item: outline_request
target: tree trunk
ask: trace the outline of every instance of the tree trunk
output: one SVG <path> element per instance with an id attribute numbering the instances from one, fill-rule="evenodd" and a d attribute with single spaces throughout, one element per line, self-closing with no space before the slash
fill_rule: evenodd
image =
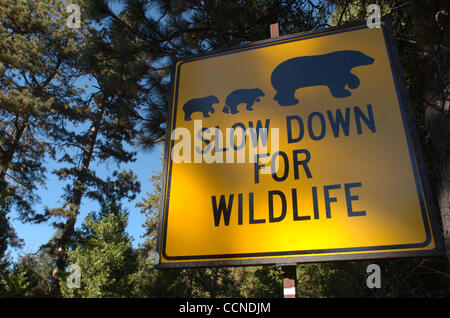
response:
<path id="1" fill-rule="evenodd" d="M 25 116 L 27 117 L 21 122 L 16 118 L 17 124 L 12 143 L 8 145 L 8 150 L 2 154 L 1 158 L 0 173 L 0 191 L 3 191 L 6 187 L 6 174 L 8 170 L 9 165 L 12 161 L 23 134 L 28 124 L 29 116 Z"/>
<path id="2" fill-rule="evenodd" d="M 449 107 L 450 101 L 450 44 L 447 32 L 442 32 L 442 36 L 440 42 L 426 48 L 425 54 L 432 57 L 430 65 L 425 75 L 426 79 L 425 86 L 423 94 L 425 110 L 425 124 L 431 143 L 433 176 L 432 181 L 435 198 L 439 208 L 442 222 L 442 230 L 444 242 L 448 260 L 450 265 L 450 111 Z M 434 15 L 437 22 L 438 15 Z"/>
<path id="3" fill-rule="evenodd" d="M 441 216 L 443 237 L 447 255 L 450 265 L 450 119 L 437 109 L 428 106 L 425 113 L 425 120 L 426 126 L 432 145 L 432 164 L 434 172 L 434 176 L 432 181 L 435 198 L 439 208 Z"/>
<path id="4" fill-rule="evenodd" d="M 69 212 L 66 216 L 67 220 L 63 227 L 61 237 L 58 241 L 56 248 L 57 257 L 56 266 L 52 272 L 53 286 L 54 291 L 57 295 L 60 293 L 59 280 L 59 273 L 63 273 L 66 267 L 67 255 L 67 251 L 71 242 L 74 233 L 75 225 L 79 211 L 81 200 L 85 190 L 85 186 L 87 179 L 87 175 L 94 151 L 97 138 L 102 121 L 104 112 L 106 108 L 106 103 L 102 103 L 98 109 L 91 126 L 87 143 L 84 148 L 84 153 L 81 165 L 77 173 L 77 178 L 74 183 L 72 197 L 69 203 Z"/>

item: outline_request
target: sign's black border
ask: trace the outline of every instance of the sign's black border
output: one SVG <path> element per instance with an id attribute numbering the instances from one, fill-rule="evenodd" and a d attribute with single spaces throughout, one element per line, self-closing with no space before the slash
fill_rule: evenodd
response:
<path id="1" fill-rule="evenodd" d="M 171 262 L 155 262 L 155 268 L 178 268 L 251 265 L 266 264 L 289 264 L 322 261 L 347 260 L 399 257 L 433 256 L 443 254 L 443 245 L 441 236 L 437 229 L 439 215 L 433 202 L 422 155 L 419 136 L 415 128 L 415 117 L 411 109 L 402 72 L 394 35 L 389 16 L 382 17 L 382 28 L 396 90 L 413 170 L 427 238 L 424 242 L 407 244 L 314 250 L 232 254 L 179 256 L 166 256 L 165 248 L 167 229 L 167 214 L 170 194 L 171 164 L 169 160 L 169 151 L 173 146 L 174 141 L 170 142 L 170 136 L 175 126 L 175 117 L 172 112 L 177 103 L 177 94 L 180 66 L 187 62 L 233 53 L 238 50 L 240 52 L 266 46 L 276 45 L 280 42 L 298 41 L 307 38 L 316 37 L 367 28 L 366 21 L 321 30 L 302 33 L 256 42 L 230 49 L 187 58 L 177 61 L 174 65 L 171 78 L 171 99 L 168 115 L 164 161 L 163 180 L 157 238 L 157 253 Z M 434 250 L 410 250 L 427 246 L 431 240 L 431 236 L 434 236 L 435 246 Z M 341 253 L 339 254 L 322 255 L 328 253 Z M 387 252 L 371 252 L 369 251 L 389 251 Z M 169 186 L 165 185 L 168 180 Z"/>

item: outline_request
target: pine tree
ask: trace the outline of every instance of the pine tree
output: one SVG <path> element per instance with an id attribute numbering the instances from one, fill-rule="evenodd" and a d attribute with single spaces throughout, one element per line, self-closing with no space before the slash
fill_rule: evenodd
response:
<path id="1" fill-rule="evenodd" d="M 133 287 L 131 279 L 131 275 L 136 271 L 136 257 L 131 244 L 131 240 L 126 231 L 128 213 L 114 200 L 111 201 L 106 201 L 102 206 L 101 211 L 97 213 L 93 212 L 88 215 L 83 223 L 82 229 L 76 236 L 76 242 L 72 251 L 68 252 L 68 263 L 79 265 L 80 271 L 80 288 L 71 288 L 65 282 L 61 285 L 63 297 L 130 297 Z"/>
<path id="2" fill-rule="evenodd" d="M 90 198 L 102 204 L 114 197 L 118 202 L 123 198 L 133 199 L 140 186 L 133 171 L 114 172 L 111 178 L 102 179 L 96 175 L 93 165 L 116 163 L 118 167 L 123 163 L 134 161 L 136 152 L 130 150 L 138 133 L 139 109 L 142 97 L 146 90 L 141 84 L 141 78 L 146 72 L 145 57 L 135 48 L 143 44 L 128 38 L 127 34 L 118 30 L 111 32 L 102 27 L 87 27 L 83 48 L 76 61 L 77 72 L 90 78 L 91 91 L 83 95 L 84 101 L 78 108 L 79 112 L 73 112 L 71 108 L 61 114 L 75 125 L 61 127 L 57 134 L 58 143 L 58 161 L 64 163 L 64 167 L 54 171 L 61 181 L 66 182 L 63 206 L 58 208 L 46 208 L 43 218 L 56 217 L 54 224 L 58 231 L 48 245 L 57 257 L 56 266 L 53 273 L 55 291 L 59 289 L 59 275 L 62 275 L 67 264 L 67 253 L 73 241 L 75 226 L 83 198 Z M 94 21 L 86 16 L 87 22 Z"/>
<path id="3" fill-rule="evenodd" d="M 0 259 L 8 246 L 20 246 L 20 241 L 10 223 L 8 214 L 13 210 L 17 211 L 22 221 L 41 222 L 42 218 L 36 213 L 34 206 L 39 200 L 35 190 L 45 184 L 45 160 L 54 154 L 55 148 L 49 137 L 61 124 L 60 110 L 67 108 L 80 91 L 73 86 L 75 75 L 71 64 L 77 53 L 77 47 L 80 43 L 80 33 L 68 28 L 66 24 L 65 4 L 61 1 L 1 0 L 0 5 L 0 234 L 1 238 Z"/>
<path id="4" fill-rule="evenodd" d="M 5 297 L 50 297 L 54 296 L 51 290 L 51 270 L 54 260 L 47 249 L 41 249 L 37 254 L 26 254 L 19 257 L 12 267 L 3 278 L 4 288 L 3 292 Z"/>
<path id="5" fill-rule="evenodd" d="M 36 199 L 35 191 L 37 186 L 44 183 L 46 170 L 43 164 L 46 154 L 51 155 L 55 150 L 46 138 L 52 129 L 60 125 L 59 111 L 68 107 L 70 102 L 79 92 L 73 85 L 72 81 L 74 74 L 71 64 L 77 53 L 77 46 L 80 40 L 79 34 L 66 26 L 65 4 L 56 0 L 43 2 L 27 1 L 2 1 L 0 5 L 0 110 L 1 117 L 0 128 L 0 190 L 3 200 L 15 205 L 25 221 L 33 218 L 34 212 L 32 206 Z"/>

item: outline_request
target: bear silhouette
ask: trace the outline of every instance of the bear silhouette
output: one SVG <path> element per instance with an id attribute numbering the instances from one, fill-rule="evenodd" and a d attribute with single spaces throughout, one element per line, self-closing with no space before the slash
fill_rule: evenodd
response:
<path id="1" fill-rule="evenodd" d="M 280 106 L 289 106 L 298 104 L 299 100 L 295 98 L 295 91 L 299 88 L 324 85 L 328 87 L 332 96 L 336 98 L 342 98 L 350 96 L 352 93 L 346 89 L 346 85 L 351 89 L 355 89 L 359 87 L 360 81 L 358 77 L 351 73 L 351 69 L 355 67 L 373 64 L 374 58 L 370 57 L 359 51 L 345 50 L 347 51 L 337 51 L 322 55 L 296 57 L 285 61 L 279 64 L 272 73 L 271 78 L 272 87 L 278 92 L 274 97 Z"/>
<path id="2" fill-rule="evenodd" d="M 210 117 L 208 112 L 214 113 L 215 111 L 213 107 L 212 108 L 212 104 L 219 103 L 219 101 L 217 97 L 213 95 L 210 95 L 210 96 L 199 98 L 192 99 L 186 102 L 183 107 L 183 110 L 185 114 L 185 121 L 190 121 L 192 113 L 197 112 L 202 112 L 205 118 Z"/>
<path id="3" fill-rule="evenodd" d="M 265 96 L 264 92 L 260 89 L 254 88 L 256 89 L 237 89 L 233 91 L 227 96 L 223 110 L 224 113 L 228 113 L 235 114 L 239 112 L 237 108 L 241 103 L 246 104 L 246 110 L 253 111 L 252 107 L 255 102 L 259 102 L 261 97 Z"/>

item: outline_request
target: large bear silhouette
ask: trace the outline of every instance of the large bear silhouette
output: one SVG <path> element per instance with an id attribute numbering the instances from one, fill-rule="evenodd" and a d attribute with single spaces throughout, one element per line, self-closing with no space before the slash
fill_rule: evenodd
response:
<path id="1" fill-rule="evenodd" d="M 224 113 L 228 113 L 235 114 L 239 112 L 237 106 L 242 103 L 246 104 L 246 110 L 253 111 L 252 107 L 254 103 L 260 101 L 259 97 L 265 96 L 264 92 L 260 89 L 254 88 L 256 89 L 237 89 L 233 91 L 227 96 L 223 110 Z"/>
<path id="2" fill-rule="evenodd" d="M 215 111 L 213 107 L 212 108 L 212 104 L 219 103 L 219 101 L 217 97 L 213 95 L 210 95 L 210 96 L 199 98 L 192 99 L 186 102 L 183 107 L 183 110 L 185 114 L 185 118 L 183 118 L 187 121 L 190 121 L 192 113 L 197 112 L 202 112 L 204 117 L 210 117 L 208 112 L 214 113 Z"/>
<path id="3" fill-rule="evenodd" d="M 278 92 L 273 98 L 282 106 L 289 106 L 298 104 L 299 100 L 295 98 L 295 91 L 300 88 L 312 86 L 318 86 L 323 85 L 328 86 L 332 96 L 336 98 L 349 97 L 352 93 L 346 89 L 346 84 L 351 89 L 359 88 L 360 82 L 358 77 L 351 73 L 351 69 L 358 66 L 369 65 L 373 63 L 374 59 L 359 51 L 345 50 L 347 51 L 337 51 L 322 55 L 296 57 L 285 61 L 278 65 L 271 74 L 271 81 L 273 88 Z"/>

